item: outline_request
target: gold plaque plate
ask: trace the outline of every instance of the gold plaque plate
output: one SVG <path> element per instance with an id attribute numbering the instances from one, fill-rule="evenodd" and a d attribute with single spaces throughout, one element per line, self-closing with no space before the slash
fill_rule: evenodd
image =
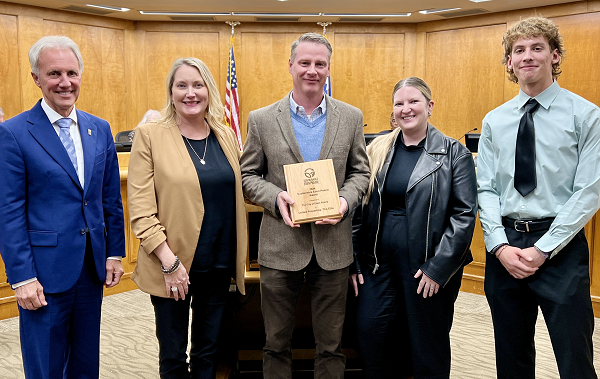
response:
<path id="1" fill-rule="evenodd" d="M 328 218 L 333 219 L 343 217 L 339 213 L 340 203 L 337 185 L 332 159 L 327 159 L 295 164 L 284 165 L 284 171 L 288 193 L 295 203 L 290 207 L 292 220 L 294 224 L 308 223 Z"/>

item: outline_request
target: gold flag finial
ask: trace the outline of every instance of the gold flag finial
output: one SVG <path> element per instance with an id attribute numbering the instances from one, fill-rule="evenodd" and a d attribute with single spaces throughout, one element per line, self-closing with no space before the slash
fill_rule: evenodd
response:
<path id="1" fill-rule="evenodd" d="M 323 34 L 325 37 L 326 33 L 326 28 L 327 26 L 333 24 L 330 22 L 317 22 L 317 24 L 323 27 Z"/>
<path id="2" fill-rule="evenodd" d="M 234 35 L 234 30 L 235 26 L 240 25 L 240 22 L 236 21 L 226 21 L 225 23 L 231 26 L 232 32 L 231 30 L 232 36 L 233 37 Z"/>

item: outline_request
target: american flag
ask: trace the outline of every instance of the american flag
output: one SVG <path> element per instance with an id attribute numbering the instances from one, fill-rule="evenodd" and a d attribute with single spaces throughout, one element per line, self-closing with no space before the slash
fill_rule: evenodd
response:
<path id="1" fill-rule="evenodd" d="M 236 69 L 234 54 L 234 37 L 231 37 L 229 56 L 228 69 L 227 74 L 225 115 L 227 124 L 232 128 L 237 138 L 239 148 L 242 149 L 242 145 L 239 115 L 239 99 Z"/>
<path id="2" fill-rule="evenodd" d="M 324 89 L 324 93 L 330 96 L 331 96 L 331 79 L 330 74 L 327 79 L 323 91 Z M 326 33 L 322 35 L 327 39 Z"/>

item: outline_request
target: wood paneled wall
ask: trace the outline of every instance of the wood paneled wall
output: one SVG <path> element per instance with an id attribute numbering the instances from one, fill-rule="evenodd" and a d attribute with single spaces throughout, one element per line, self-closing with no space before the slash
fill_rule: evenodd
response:
<path id="1" fill-rule="evenodd" d="M 418 75 L 426 79 L 433 91 L 435 104 L 431 122 L 448 134 L 458 138 L 468 130 L 479 126 L 485 113 L 515 95 L 519 87 L 508 82 L 500 62 L 502 51 L 500 39 L 507 26 L 533 13 L 551 17 L 558 23 L 565 38 L 567 56 L 560 84 L 595 102 L 600 102 L 598 57 L 600 1 L 583 1 L 549 7 L 417 24 L 334 24 L 328 28 L 328 37 L 334 48 L 332 63 L 332 84 L 334 97 L 359 107 L 363 112 L 366 125 L 365 132 L 375 132 L 387 128 L 391 106 L 391 92 L 395 83 L 405 76 Z M 223 101 L 230 32 L 230 27 L 223 23 L 133 22 L 0 2 L 0 71 L 6 84 L 0 87 L 0 103 L 9 118 L 29 108 L 40 98 L 40 92 L 31 79 L 27 52 L 32 43 L 45 34 L 67 34 L 81 46 L 85 67 L 78 107 L 109 120 L 114 132 L 133 129 L 148 108 L 161 109 L 166 99 L 164 81 L 173 60 L 179 57 L 194 56 L 203 60 L 213 73 Z M 282 98 L 291 89 L 291 78 L 288 72 L 289 46 L 293 40 L 306 31 L 320 32 L 321 28 L 314 24 L 246 23 L 236 28 L 236 50 L 243 130 L 248 112 Z"/>
<path id="2" fill-rule="evenodd" d="M 432 88 L 435 105 L 430 122 L 447 134 L 457 139 L 470 129 L 481 127 L 481 120 L 487 112 L 513 97 L 518 91 L 518 86 L 509 82 L 500 61 L 502 56 L 501 37 L 507 27 L 521 18 L 536 14 L 552 18 L 562 28 L 567 54 L 559 84 L 600 105 L 600 1 L 580 1 L 554 6 L 416 24 L 355 24 L 339 23 L 329 26 L 327 35 L 334 49 L 331 72 L 333 96 L 360 108 L 364 113 L 365 132 L 374 133 L 389 127 L 389 115 L 392 109 L 391 94 L 394 84 L 404 77 L 414 75 L 424 78 Z M 43 35 L 66 34 L 79 44 L 84 60 L 82 88 L 77 107 L 108 120 L 114 133 L 134 128 L 148 108 L 161 109 L 166 101 L 165 79 L 172 62 L 177 57 L 194 56 L 204 61 L 214 75 L 223 102 L 231 27 L 223 23 L 155 22 L 134 22 L 0 2 L 0 73 L 4 82 L 0 89 L 0 104 L 8 118 L 30 108 L 42 95 L 31 78 L 27 54 L 29 47 Z M 246 134 L 245 123 L 249 112 L 278 100 L 288 93 L 292 84 L 288 63 L 291 42 L 304 32 L 322 32 L 317 24 L 279 23 L 244 23 L 236 28 L 236 51 L 243 140 Z M 468 268 L 464 288 L 481 292 L 485 254 L 479 226 L 472 247 L 476 261 Z M 14 302 L 0 263 L 0 310 L 0 319 L 14 313 Z M 594 264 L 600 257 L 599 250 L 592 263 L 592 291 L 596 305 L 600 303 L 600 264 Z M 600 229 L 596 232 L 595 219 L 586 228 L 592 249 L 600 244 Z M 128 271 L 134 266 L 136 244 L 133 236 L 128 236 Z"/>
<path id="3" fill-rule="evenodd" d="M 459 138 L 474 128 L 480 130 L 483 117 L 491 110 L 504 102 L 505 71 L 499 63 L 503 53 L 500 42 L 506 29 L 506 25 L 483 26 L 463 29 L 431 32 L 427 34 L 425 53 L 426 59 L 426 67 L 424 77 L 432 91 L 434 106 L 430 122 L 454 138 Z"/>
<path id="4" fill-rule="evenodd" d="M 366 132 L 376 132 L 390 128 L 390 114 L 392 110 L 392 91 L 396 82 L 403 78 L 404 72 L 404 41 L 405 37 L 403 33 L 385 34 L 376 33 L 372 34 L 344 33 L 337 32 L 335 36 L 335 60 L 332 64 L 332 80 L 333 96 L 357 107 L 363 111 Z"/>

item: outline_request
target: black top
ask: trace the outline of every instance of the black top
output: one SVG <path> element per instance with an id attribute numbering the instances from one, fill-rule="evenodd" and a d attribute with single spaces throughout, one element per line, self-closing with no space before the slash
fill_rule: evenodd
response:
<path id="1" fill-rule="evenodd" d="M 235 218 L 235 179 L 233 171 L 214 133 L 210 133 L 206 139 L 201 140 L 183 139 L 195 167 L 201 187 L 203 202 L 205 211 L 192 265 L 191 271 L 204 272 L 214 268 L 228 268 L 233 267 L 232 257 L 236 247 Z M 205 144 L 208 139 L 208 144 L 206 148 L 205 165 L 201 164 L 199 157 L 202 158 L 204 154 Z"/>
<path id="2" fill-rule="evenodd" d="M 418 160 L 424 150 L 425 138 L 417 146 L 406 146 L 402 139 L 402 134 L 397 140 L 394 153 L 386 178 L 382 195 L 382 203 L 384 211 L 391 211 L 402 214 L 406 214 L 406 194 L 410 177 Z"/>

